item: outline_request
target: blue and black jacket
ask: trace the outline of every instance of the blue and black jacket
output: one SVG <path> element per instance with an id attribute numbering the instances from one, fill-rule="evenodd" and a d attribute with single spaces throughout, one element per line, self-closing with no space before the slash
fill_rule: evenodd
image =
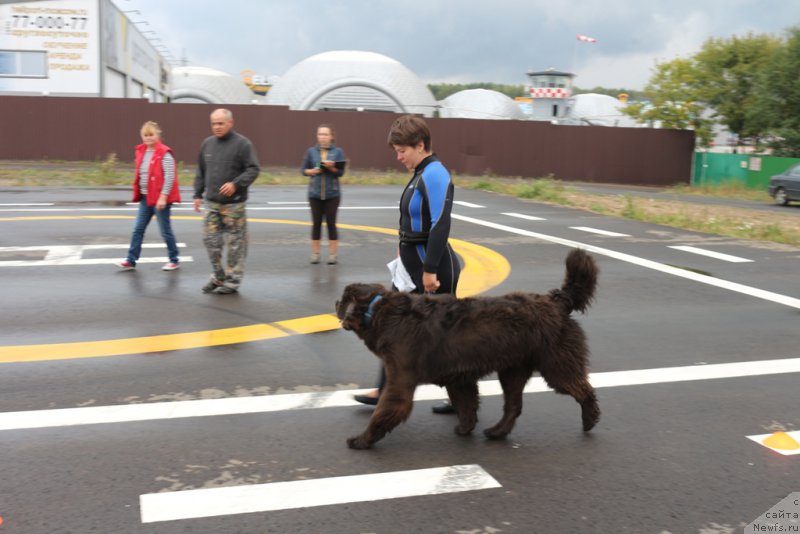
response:
<path id="1" fill-rule="evenodd" d="M 434 154 L 425 158 L 416 168 L 413 176 L 405 188 L 400 200 L 400 220 L 399 224 L 401 260 L 420 291 L 422 272 L 435 273 L 442 284 L 438 292 L 447 293 L 454 293 L 460 271 L 459 262 L 448 243 L 451 223 L 451 216 L 454 188 L 448 171 Z"/>

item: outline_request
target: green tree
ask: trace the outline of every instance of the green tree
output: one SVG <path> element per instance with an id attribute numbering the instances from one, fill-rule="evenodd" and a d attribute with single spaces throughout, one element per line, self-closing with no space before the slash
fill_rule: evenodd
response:
<path id="1" fill-rule="evenodd" d="M 747 122 L 770 136 L 769 145 L 777 156 L 792 157 L 800 157 L 800 27 L 787 29 L 787 38 L 767 61 L 765 68 L 760 71 L 755 84 L 753 105 L 748 109 Z"/>
<path id="2" fill-rule="evenodd" d="M 658 125 L 663 128 L 684 129 L 693 129 L 701 145 L 707 146 L 711 138 L 712 120 L 703 117 L 704 108 L 699 90 L 699 75 L 696 63 L 691 59 L 680 58 L 671 61 L 657 64 L 653 75 L 642 93 L 646 100 L 632 103 L 621 110 L 642 124 Z"/>
<path id="3" fill-rule="evenodd" d="M 698 98 L 714 111 L 714 117 L 731 132 L 741 136 L 762 137 L 763 131 L 756 123 L 748 121 L 748 112 L 757 96 L 754 87 L 761 71 L 780 47 L 781 43 L 779 38 L 769 35 L 757 35 L 749 34 L 744 37 L 733 36 L 729 39 L 710 39 L 705 42 L 702 48 L 693 58 L 696 66 Z"/>

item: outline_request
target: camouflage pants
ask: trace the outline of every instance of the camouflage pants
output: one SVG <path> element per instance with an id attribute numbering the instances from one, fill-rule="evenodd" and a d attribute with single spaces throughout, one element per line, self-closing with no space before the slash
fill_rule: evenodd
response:
<path id="1" fill-rule="evenodd" d="M 212 278 L 217 282 L 233 289 L 238 289 L 243 277 L 244 263 L 247 251 L 247 232 L 245 203 L 223 204 L 212 202 L 206 202 L 203 241 L 206 247 L 213 271 Z M 223 251 L 227 247 L 227 267 L 223 268 Z"/>

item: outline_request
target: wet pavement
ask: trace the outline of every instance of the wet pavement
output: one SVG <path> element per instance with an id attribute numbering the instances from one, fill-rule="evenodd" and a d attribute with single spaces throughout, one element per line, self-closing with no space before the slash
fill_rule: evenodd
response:
<path id="1" fill-rule="evenodd" d="M 199 290 L 210 274 L 200 234 L 200 216 L 187 205 L 175 208 L 172 222 L 185 260 L 179 272 L 160 271 L 164 253 L 155 223 L 147 231 L 145 259 L 134 272 L 119 272 L 112 262 L 125 256 L 136 208 L 127 204 L 128 188 L 62 188 L 0 189 L 0 268 L 5 288 L 0 320 L 0 530 L 5 533 L 74 532 L 443 532 L 586 532 L 736 532 L 798 487 L 800 455 L 782 455 L 750 440 L 746 436 L 799 429 L 796 325 L 800 311 L 799 249 L 673 229 L 458 188 L 451 237 L 462 242 L 473 281 L 488 295 L 518 290 L 544 292 L 561 284 L 564 258 L 571 246 L 582 246 L 595 256 L 601 269 L 598 297 L 588 314 L 576 316 L 587 331 L 603 420 L 590 434 L 581 433 L 579 409 L 571 399 L 548 392 L 526 393 L 523 413 L 508 441 L 489 442 L 479 433 L 464 439 L 453 434 L 454 419 L 429 412 L 443 390 L 426 388 L 411 417 L 370 451 L 349 451 L 344 441 L 364 428 L 372 409 L 352 403 L 352 394 L 373 386 L 378 362 L 354 335 L 331 326 L 332 307 L 347 282 L 389 282 L 386 264 L 396 252 L 398 186 L 348 186 L 339 216 L 341 240 L 338 265 L 309 265 L 309 217 L 302 186 L 255 187 L 249 206 L 250 247 L 242 291 L 234 295 L 205 295 Z M 271 492 L 246 513 L 234 503 L 214 517 L 203 517 L 202 505 L 165 505 L 157 511 L 185 511 L 184 518 L 150 522 L 147 495 L 165 495 L 193 489 L 248 488 L 269 491 L 277 487 L 303 508 L 281 505 Z M 490 393 L 483 397 L 478 430 L 490 425 L 501 413 L 502 398 Z M 323 483 L 332 487 L 316 505 L 305 501 Z M 379 475 L 403 473 L 405 482 L 384 483 Z M 383 496 L 384 488 L 407 488 L 405 496 Z M 498 486 L 471 486 L 484 473 Z M 275 486 L 275 483 L 309 481 L 311 486 Z M 442 481 L 427 470 L 450 469 Z M 331 495 L 359 495 L 338 503 Z M 434 486 L 416 490 L 417 478 Z M 646 381 L 640 370 L 658 370 Z M 508 272 L 492 253 L 506 259 Z"/>

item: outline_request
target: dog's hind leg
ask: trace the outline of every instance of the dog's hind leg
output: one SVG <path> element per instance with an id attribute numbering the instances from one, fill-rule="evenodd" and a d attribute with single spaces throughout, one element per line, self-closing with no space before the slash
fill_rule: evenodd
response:
<path id="1" fill-rule="evenodd" d="M 354 449 L 367 449 L 408 418 L 413 406 L 413 395 L 416 387 L 416 383 L 397 383 L 392 380 L 392 376 L 387 367 L 387 383 L 382 392 L 378 403 L 366 430 L 361 434 L 347 440 L 348 446 Z"/>
<path id="2" fill-rule="evenodd" d="M 492 427 L 484 430 L 484 434 L 487 438 L 494 439 L 504 439 L 512 430 L 516 420 L 522 412 L 522 393 L 531 373 L 528 369 L 518 368 L 512 368 L 497 372 L 503 391 L 504 398 L 503 417 Z"/>
<path id="3" fill-rule="evenodd" d="M 448 384 L 446 388 L 448 392 L 451 402 L 456 411 L 459 422 L 454 430 L 457 435 L 469 435 L 474 428 L 477 422 L 477 412 L 479 404 L 479 395 L 477 381 L 467 383 L 460 383 Z"/>
<path id="4" fill-rule="evenodd" d="M 596 425 L 600 418 L 601 413 L 596 398 L 595 391 L 585 376 L 580 378 L 562 382 L 554 380 L 552 376 L 548 377 L 543 374 L 542 375 L 546 382 L 558 393 L 572 396 L 581 406 L 583 430 L 588 432 Z"/>

